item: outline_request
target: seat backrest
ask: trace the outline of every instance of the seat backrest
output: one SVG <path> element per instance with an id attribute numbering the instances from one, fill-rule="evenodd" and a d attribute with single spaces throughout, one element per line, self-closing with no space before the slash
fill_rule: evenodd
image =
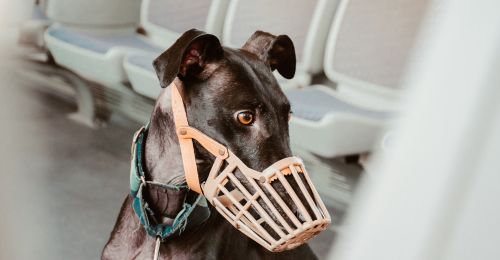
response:
<path id="1" fill-rule="evenodd" d="M 173 0 L 143 0 L 141 11 L 141 24 L 147 34 L 153 41 L 161 46 L 168 47 L 184 32 L 192 28 L 196 28 L 213 34 L 219 37 L 221 36 L 223 23 L 229 0 L 209 0 L 195 1 Z"/>
<path id="2" fill-rule="evenodd" d="M 337 0 L 253 0 L 249 1 L 243 0 L 232 0 L 228 9 L 228 15 L 224 25 L 223 40 L 226 45 L 234 47 L 241 47 L 252 34 L 258 30 L 266 31 L 276 35 L 285 34 L 289 36 L 294 43 L 298 64 L 298 68 L 309 73 L 316 73 L 322 71 L 323 52 L 328 30 L 337 5 Z"/>
<path id="3" fill-rule="evenodd" d="M 430 1 L 422 0 L 342 0 L 339 6 L 337 15 L 334 19 L 327 45 L 324 69 L 329 79 L 339 84 L 339 91 L 343 88 L 350 88 L 360 92 L 365 92 L 384 96 L 389 99 L 397 99 L 404 74 L 405 67 L 410 59 L 411 50 L 416 41 L 420 26 Z"/>
<path id="4" fill-rule="evenodd" d="M 51 0 L 49 1 L 43 1 L 46 7 L 47 16 L 53 21 L 69 25 L 92 27 L 103 27 L 136 26 L 139 21 L 140 9 L 141 1 L 137 0 Z"/>

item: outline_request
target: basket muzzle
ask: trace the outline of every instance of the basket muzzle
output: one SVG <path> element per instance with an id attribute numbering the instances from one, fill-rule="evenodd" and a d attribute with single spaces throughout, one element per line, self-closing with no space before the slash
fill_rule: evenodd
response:
<path id="1" fill-rule="evenodd" d="M 240 231 L 270 251 L 276 252 L 292 249 L 303 244 L 322 231 L 332 222 L 329 214 L 310 178 L 301 159 L 296 157 L 287 157 L 276 162 L 262 172 L 252 169 L 246 165 L 233 153 L 224 146 L 196 129 L 189 126 L 182 99 L 177 86 L 181 84 L 177 78 L 171 85 L 172 93 L 172 108 L 181 150 L 184 169 L 187 183 L 191 190 L 203 194 L 224 218 Z M 192 139 L 216 157 L 207 179 L 203 184 L 199 183 L 197 168 Z"/>

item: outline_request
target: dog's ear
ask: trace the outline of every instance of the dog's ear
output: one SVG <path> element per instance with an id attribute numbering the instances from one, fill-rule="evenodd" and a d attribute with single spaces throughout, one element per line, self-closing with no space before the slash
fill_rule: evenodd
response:
<path id="1" fill-rule="evenodd" d="M 182 80 L 191 76 L 198 76 L 204 69 L 207 64 L 221 58 L 223 55 L 223 49 L 217 37 L 195 29 L 191 29 L 178 38 L 174 44 L 153 61 L 153 65 L 160 81 L 161 88 L 166 88 L 177 76 Z"/>
<path id="2" fill-rule="evenodd" d="M 242 49 L 246 50 L 255 54 L 262 60 L 266 62 L 270 67 L 273 70 L 277 69 L 282 76 L 288 79 L 293 78 L 296 68 L 296 57 L 293 43 L 287 35 L 282 35 L 276 36 L 266 32 L 260 31 L 256 31 L 247 41 L 243 46 Z"/>

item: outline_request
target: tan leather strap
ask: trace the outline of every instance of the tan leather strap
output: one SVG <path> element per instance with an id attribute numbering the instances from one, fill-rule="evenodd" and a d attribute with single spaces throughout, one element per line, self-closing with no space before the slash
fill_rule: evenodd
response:
<path id="1" fill-rule="evenodd" d="M 177 127 L 177 133 L 179 138 L 186 139 L 194 139 L 200 143 L 204 148 L 216 157 L 220 157 L 222 159 L 226 159 L 228 156 L 227 148 L 209 137 L 204 134 L 198 130 L 192 127 Z"/>
<path id="2" fill-rule="evenodd" d="M 178 87 L 182 87 L 182 82 L 177 78 L 171 83 L 172 95 L 171 99 L 174 121 L 176 129 L 180 147 L 186 181 L 190 189 L 200 194 L 202 193 L 197 170 L 197 167 L 192 139 L 193 138 L 183 138 L 179 133 L 179 129 L 183 127 L 189 127 L 186 113 L 183 100 L 178 88 Z"/>

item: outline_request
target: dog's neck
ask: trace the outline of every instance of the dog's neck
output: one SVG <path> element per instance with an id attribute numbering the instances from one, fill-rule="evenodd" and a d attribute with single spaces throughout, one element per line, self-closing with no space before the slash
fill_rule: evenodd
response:
<path id="1" fill-rule="evenodd" d="M 144 160 L 146 179 L 150 181 L 174 185 L 182 185 L 185 181 L 183 167 L 179 144 L 175 129 L 175 125 L 172 119 L 172 110 L 170 104 L 170 91 L 163 91 L 161 94 L 153 111 L 147 132 L 145 144 Z M 162 219 L 156 219 L 159 223 L 172 224 L 175 217 L 182 208 L 185 197 L 176 197 L 176 201 L 171 201 L 174 197 L 166 196 L 165 191 L 161 191 L 152 186 L 145 191 L 145 195 L 151 208 L 155 213 L 156 216 L 162 216 Z M 170 205 L 179 205 L 173 209 Z"/>
<path id="2" fill-rule="evenodd" d="M 183 168 L 181 152 L 173 118 L 171 103 L 171 91 L 167 88 L 162 91 L 154 108 L 148 130 L 148 134 L 145 145 L 145 164 L 148 177 L 157 182 L 178 185 L 185 183 L 184 168 Z M 161 196 L 161 194 L 155 193 L 150 195 L 154 201 L 149 202 L 157 205 L 157 208 L 164 208 L 160 205 L 167 205 L 167 196 Z M 217 214 L 211 214 L 210 219 L 206 221 L 210 223 L 211 229 L 222 223 L 222 217 Z M 217 212 L 213 208 L 212 212 Z M 229 231 L 234 231 L 232 227 Z"/>
<path id="3" fill-rule="evenodd" d="M 163 183 L 179 185 L 185 182 L 184 172 L 179 144 L 172 113 L 171 102 L 171 91 L 164 89 L 161 93 L 153 111 L 148 131 L 148 136 L 145 147 L 145 160 L 146 168 L 150 178 L 155 181 Z"/>

